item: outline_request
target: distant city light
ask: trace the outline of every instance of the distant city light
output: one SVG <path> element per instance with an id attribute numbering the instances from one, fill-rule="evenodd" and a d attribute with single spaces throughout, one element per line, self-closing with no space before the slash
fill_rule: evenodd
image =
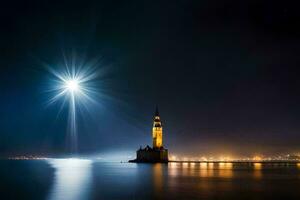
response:
<path id="1" fill-rule="evenodd" d="M 263 160 L 261 156 L 254 156 L 253 159 L 255 161 L 262 161 Z"/>

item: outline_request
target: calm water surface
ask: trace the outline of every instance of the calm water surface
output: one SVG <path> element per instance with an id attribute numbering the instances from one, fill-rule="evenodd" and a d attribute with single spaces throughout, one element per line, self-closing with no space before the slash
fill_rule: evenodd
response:
<path id="1" fill-rule="evenodd" d="M 44 199 L 48 200 L 113 199 L 300 199 L 300 165 L 292 164 L 287 165 L 263 164 L 258 163 L 254 164 L 242 164 L 222 163 L 218 164 L 192 163 L 146 164 L 102 162 L 90 160 L 68 159 L 49 159 L 41 161 L 33 160 L 32 161 L 4 160 L 0 161 L 0 185 L 1 199 Z"/>

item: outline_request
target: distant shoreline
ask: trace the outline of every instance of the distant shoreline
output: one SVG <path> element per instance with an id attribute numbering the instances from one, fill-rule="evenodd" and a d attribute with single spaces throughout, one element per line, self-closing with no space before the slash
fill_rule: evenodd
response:
<path id="1" fill-rule="evenodd" d="M 266 164 L 293 164 L 297 165 L 298 163 L 300 166 L 300 161 L 291 161 L 283 160 L 265 161 L 267 160 L 259 161 L 246 161 L 242 160 L 228 161 L 176 161 L 172 160 L 165 162 L 146 162 L 131 160 L 129 160 L 128 163 L 147 163 L 151 164 L 162 163 L 170 163 L 193 164 L 217 164 L 221 163 L 226 164 L 226 163 L 239 164 L 253 164 L 257 163 Z"/>
<path id="2" fill-rule="evenodd" d="M 259 161 L 253 161 L 255 160 L 249 161 L 240 160 L 230 161 L 173 161 L 171 160 L 167 162 L 172 163 L 241 163 L 245 164 L 247 163 L 251 164 L 252 163 L 264 163 L 269 164 L 267 163 L 274 164 L 285 164 L 283 163 L 290 164 L 295 164 L 300 163 L 300 161 L 292 161 L 282 160 L 266 161 L 265 160 Z"/>

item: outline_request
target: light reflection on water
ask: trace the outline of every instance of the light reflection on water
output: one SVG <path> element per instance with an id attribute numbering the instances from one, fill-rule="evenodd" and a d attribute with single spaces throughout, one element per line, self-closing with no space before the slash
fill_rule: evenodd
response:
<path id="1" fill-rule="evenodd" d="M 153 165 L 153 173 L 154 189 L 154 194 L 155 192 L 154 196 L 158 198 L 160 198 L 160 197 L 163 192 L 163 166 L 160 164 L 158 163 Z"/>
<path id="2" fill-rule="evenodd" d="M 253 175 L 255 179 L 259 179 L 262 178 L 262 170 L 261 172 L 262 168 L 262 163 L 254 163 L 254 174 Z"/>
<path id="3" fill-rule="evenodd" d="M 91 183 L 92 171 L 91 173 L 92 164 L 92 160 L 74 159 L 49 159 L 48 162 L 55 170 L 54 181 L 52 188 L 50 191 L 49 200 L 76 200 L 87 199 L 89 194 Z"/>
<path id="4" fill-rule="evenodd" d="M 148 164 L 91 162 L 91 160 L 67 159 L 53 159 L 48 161 L 51 166 L 55 169 L 54 183 L 50 191 L 49 200 L 107 199 L 176 199 L 200 197 L 206 199 L 224 198 L 233 199 L 238 199 L 241 192 L 249 197 L 248 199 L 254 199 L 260 195 L 257 191 L 263 193 L 268 196 L 268 190 L 274 193 L 285 194 L 285 190 L 289 191 L 289 188 L 283 188 L 277 184 L 279 179 L 283 183 L 293 181 L 295 186 L 300 186 L 300 180 L 298 177 L 300 171 L 297 164 L 291 167 L 284 165 L 266 165 L 261 163 L 245 164 L 239 164 L 226 162 L 222 163 L 187 163 Z M 292 190 L 289 196 L 300 196 L 296 190 Z M 276 180 L 271 183 L 270 180 Z"/>
<path id="5" fill-rule="evenodd" d="M 196 177 L 194 176 L 203 177 L 213 177 L 228 178 L 232 178 L 233 176 L 233 163 L 169 163 L 168 166 L 168 172 L 169 176 L 191 176 Z"/>

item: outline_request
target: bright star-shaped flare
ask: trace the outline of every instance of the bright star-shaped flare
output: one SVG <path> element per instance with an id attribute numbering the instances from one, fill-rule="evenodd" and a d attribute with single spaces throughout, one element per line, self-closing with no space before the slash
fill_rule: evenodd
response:
<path id="1" fill-rule="evenodd" d="M 96 103 L 95 99 L 98 93 L 93 87 L 93 81 L 98 75 L 94 68 L 86 66 L 81 66 L 75 67 L 75 63 L 71 66 L 66 63 L 64 67 L 59 71 L 53 69 L 49 67 L 49 71 L 54 75 L 53 83 L 51 87 L 50 91 L 54 95 L 49 99 L 49 104 L 51 104 L 62 100 L 62 104 L 60 110 L 60 112 L 67 101 L 69 109 L 68 122 L 68 129 L 71 151 L 76 153 L 77 149 L 77 113 L 83 108 L 87 109 L 91 102 Z"/>
<path id="2" fill-rule="evenodd" d="M 63 106 L 66 101 L 76 104 L 82 104 L 85 108 L 89 101 L 95 103 L 95 101 L 93 97 L 97 95 L 96 90 L 92 87 L 93 81 L 97 76 L 97 72 L 96 72 L 90 68 L 85 68 L 81 67 L 77 69 L 74 67 L 70 69 L 66 66 L 62 71 L 58 71 L 51 68 L 50 67 L 50 71 L 54 76 L 53 84 L 50 90 L 53 94 L 53 97 L 49 99 L 49 104 L 55 103 L 61 99 L 63 100 Z"/>
<path id="3" fill-rule="evenodd" d="M 71 92 L 75 92 L 79 90 L 80 90 L 80 86 L 79 82 L 75 79 L 73 80 L 69 80 L 65 82 L 65 85 L 66 89 L 70 91 Z"/>

